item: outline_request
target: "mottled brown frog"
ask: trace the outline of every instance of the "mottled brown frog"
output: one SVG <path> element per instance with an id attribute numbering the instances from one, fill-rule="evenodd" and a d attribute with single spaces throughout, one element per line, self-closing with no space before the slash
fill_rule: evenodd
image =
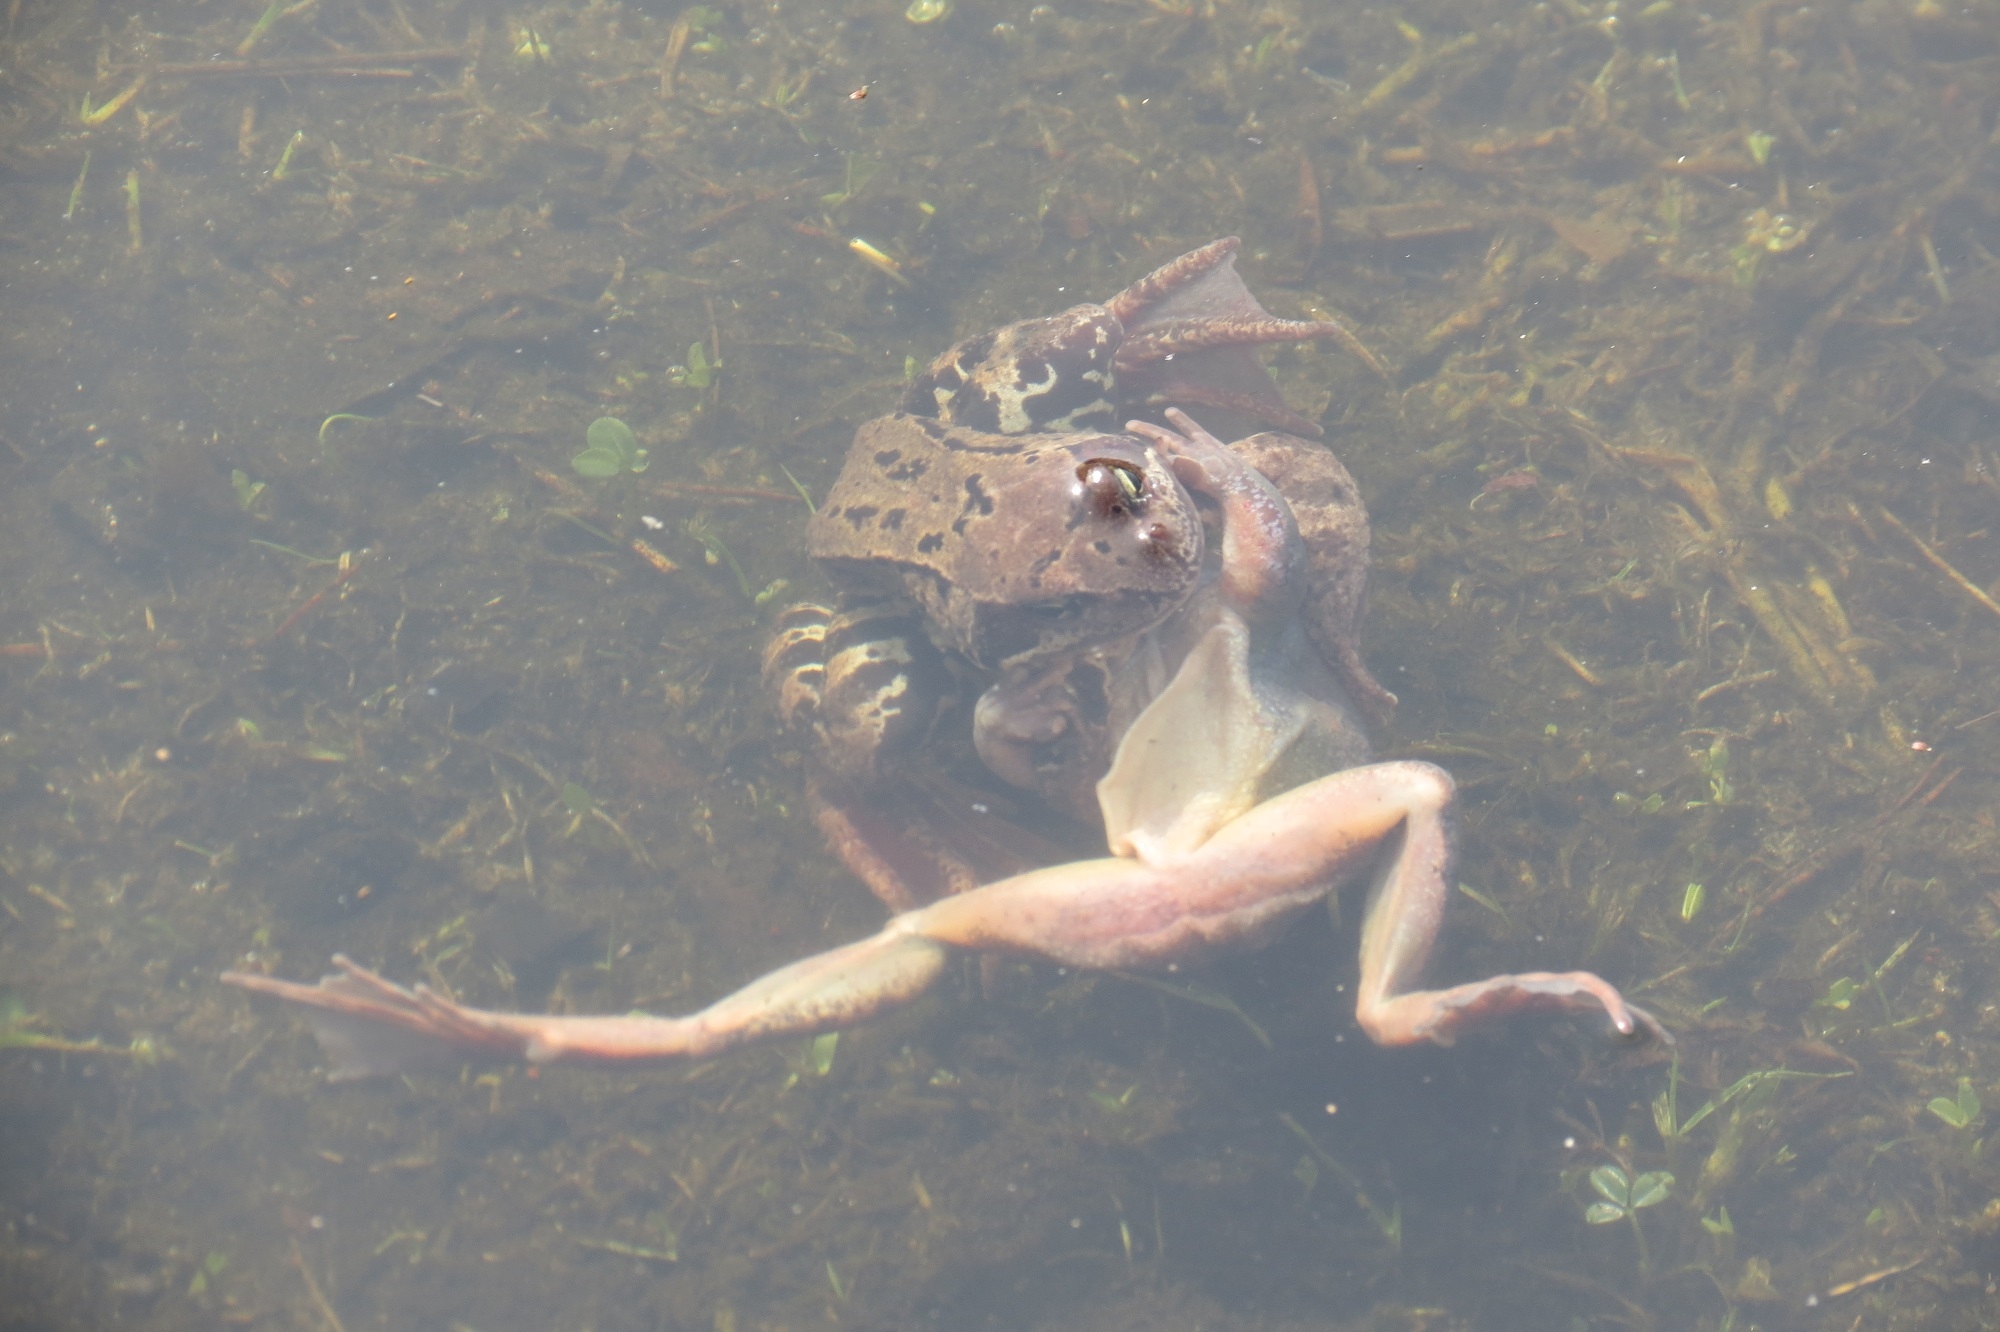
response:
<path id="1" fill-rule="evenodd" d="M 1315 436 L 1320 432 L 1286 405 L 1253 353 L 1257 344 L 1331 336 L 1334 325 L 1273 318 L 1235 274 L 1236 240 L 1226 238 L 1179 257 L 1110 299 L 967 338 L 936 358 L 910 385 L 896 413 L 862 425 L 833 490 L 809 527 L 809 549 L 842 592 L 836 607 L 796 606 L 783 617 L 766 661 L 788 723 L 812 728 L 823 769 L 840 779 L 841 800 L 821 818 L 842 856 L 894 905 L 969 885 L 979 871 L 944 856 L 943 883 L 900 889 L 873 859 L 888 832 L 852 826 L 870 789 L 905 771 L 930 743 L 940 710 L 962 684 L 998 680 L 973 713 L 972 734 L 997 775 L 1093 818 L 1090 791 L 1121 725 L 1097 683 L 1118 651 L 1187 602 L 1203 560 L 1203 530 L 1196 502 L 1149 441 L 1116 429 L 1119 421 L 1172 402 Z M 1363 706 L 1378 714 L 1394 701 L 1363 669 L 1353 643 L 1366 572 L 1366 520 L 1351 479 L 1326 450 L 1274 433 L 1244 444 L 1296 502 L 1311 552 L 1317 639 Z"/>
<path id="2" fill-rule="evenodd" d="M 1358 740 L 1327 664 L 1307 642 L 1299 619 L 1311 563 L 1291 507 L 1266 476 L 1180 411 L 1169 409 L 1172 431 L 1135 420 L 1130 428 L 1173 461 L 1175 476 L 1214 506 L 1222 536 L 1194 594 L 1163 623 L 1140 634 L 1113 681 L 1141 701 L 1096 789 L 1109 856 L 1050 861 L 899 913 L 877 934 L 792 963 L 687 1017 L 527 1015 L 471 1009 L 421 985 L 405 990 L 337 955 L 337 971 L 315 986 L 232 972 L 224 981 L 290 1001 L 307 1015 L 340 1078 L 396 1073 L 417 1063 L 470 1058 L 624 1064 L 709 1057 L 743 1046 L 844 1028 L 905 1003 L 938 982 L 961 951 L 1021 953 L 1084 968 L 1172 968 L 1220 949 L 1254 946 L 1364 872 L 1372 881 L 1362 919 L 1355 1020 L 1378 1044 L 1444 1043 L 1507 1016 L 1536 1011 L 1603 1013 L 1618 1034 L 1669 1039 L 1656 1021 L 1591 972 L 1525 972 L 1426 990 L 1420 979 L 1453 886 L 1453 784 L 1444 771 L 1421 761 L 1349 762 Z"/>

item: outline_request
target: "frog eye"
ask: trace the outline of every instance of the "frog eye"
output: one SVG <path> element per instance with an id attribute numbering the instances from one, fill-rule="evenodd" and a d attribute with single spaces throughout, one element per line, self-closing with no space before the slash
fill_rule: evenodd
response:
<path id="1" fill-rule="evenodd" d="M 1144 477 L 1139 468 L 1126 461 L 1113 459 L 1090 459 L 1080 464 L 1076 472 L 1081 493 L 1098 518 L 1108 518 L 1128 516 L 1142 505 L 1145 497 Z"/>

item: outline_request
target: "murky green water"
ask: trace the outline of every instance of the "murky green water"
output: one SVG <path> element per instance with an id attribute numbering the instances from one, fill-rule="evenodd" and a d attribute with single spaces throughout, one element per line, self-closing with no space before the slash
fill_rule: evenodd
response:
<path id="1" fill-rule="evenodd" d="M 2000 333 L 1999 6 L 1920 3 L 1354 6 L 1166 0 L 981 3 L 917 24 L 899 2 L 519 7 L 385 0 L 121 8 L 18 0 L 0 56 L 0 1327 L 769 1328 L 1993 1328 L 2000 1171 L 1982 1152 L 1997 1083 L 1995 737 L 2000 735 Z M 805 561 L 800 488 L 824 495 L 857 423 L 892 406 L 907 369 L 965 333 L 1110 293 L 1170 256 L 1239 233 L 1248 281 L 1279 315 L 1344 319 L 1364 345 L 1274 352 L 1277 377 L 1359 477 L 1377 524 L 1368 660 L 1404 702 L 1383 750 L 1449 765 L 1465 791 L 1463 878 L 1435 975 L 1590 965 L 1663 1017 L 1679 1049 L 1619 1051 L 1586 1026 L 1531 1023 L 1457 1050 L 1376 1052 L 1347 1016 L 1353 933 L 1315 919 L 1200 978 L 1252 1021 L 1117 979 L 974 967 L 905 1014 L 843 1037 L 825 1074 L 800 1047 L 648 1074 L 499 1071 L 327 1090 L 301 1024 L 214 982 L 231 965 L 310 978 L 334 950 L 495 1007 L 691 1009 L 776 964 L 874 929 L 882 912 L 822 849 L 756 667 L 774 606 L 825 590 Z M 594 480 L 571 464 L 600 415 L 629 422 L 650 466 Z"/>

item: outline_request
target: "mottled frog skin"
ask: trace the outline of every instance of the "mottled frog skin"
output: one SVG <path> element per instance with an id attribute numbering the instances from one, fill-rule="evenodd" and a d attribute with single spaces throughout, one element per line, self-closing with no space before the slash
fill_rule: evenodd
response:
<path id="1" fill-rule="evenodd" d="M 972 336 L 940 355 L 910 385 L 897 412 L 863 425 L 827 501 L 809 525 L 809 549 L 842 592 L 836 607 L 796 606 L 783 617 L 766 661 L 787 722 L 812 730 L 823 769 L 864 789 L 905 769 L 929 747 L 939 715 L 964 681 L 998 681 L 974 712 L 973 736 L 998 776 L 1088 816 L 1088 789 L 1108 759 L 1119 723 L 1099 682 L 1125 645 L 1187 603 L 1203 561 L 1201 509 L 1147 440 L 1116 428 L 1123 418 L 1155 409 L 1162 397 L 1310 435 L 1319 430 L 1287 407 L 1253 354 L 1256 344 L 1327 336 L 1334 326 L 1272 318 L 1234 273 L 1235 240 L 1207 245 L 1162 267 L 1109 300 Z M 1365 707 L 1378 714 L 1394 701 L 1362 668 L 1353 638 L 1366 580 L 1366 519 L 1351 479 L 1327 451 L 1285 434 L 1245 442 L 1282 488 L 1294 487 L 1314 565 L 1312 621 L 1323 649 Z"/>
<path id="2" fill-rule="evenodd" d="M 1289 501 L 1265 474 L 1178 409 L 1167 410 L 1172 431 L 1138 420 L 1130 428 L 1170 460 L 1175 477 L 1208 506 L 1219 532 L 1193 593 L 1163 621 L 1102 656 L 1110 689 L 1136 705 L 1095 788 L 1108 856 L 1043 858 L 1024 869 L 899 911 L 878 933 L 787 965 L 686 1017 L 528 1015 L 472 1009 L 421 985 L 406 990 L 336 954 L 336 972 L 312 986 L 252 973 L 224 973 L 223 981 L 295 1004 L 313 1025 L 337 1078 L 395 1074 L 416 1066 L 474 1058 L 620 1065 L 712 1057 L 735 1048 L 852 1027 L 931 989 L 961 952 L 1024 954 L 1079 968 L 1172 968 L 1222 949 L 1255 946 L 1353 878 L 1371 879 L 1363 914 L 1354 1018 L 1378 1044 L 1452 1043 L 1466 1032 L 1517 1014 L 1540 1011 L 1602 1013 L 1618 1034 L 1669 1039 L 1662 1027 L 1592 972 L 1525 972 L 1426 990 L 1420 981 L 1453 887 L 1453 784 L 1442 770 L 1423 762 L 1355 763 L 1364 750 L 1338 682 L 1303 630 L 1313 559 Z M 834 843 L 859 871 L 875 845 Z"/>
<path id="3" fill-rule="evenodd" d="M 1668 1034 L 1591 972 L 1526 972 L 1426 990 L 1421 977 L 1454 886 L 1454 786 L 1445 771 L 1424 762 L 1372 762 L 1352 704 L 1391 704 L 1352 651 L 1366 565 L 1366 523 L 1351 480 L 1281 403 L 1246 346 L 1324 329 L 1269 319 L 1230 270 L 1233 240 L 1184 255 L 1110 301 L 969 339 L 932 364 L 895 414 L 863 426 L 839 483 L 811 528 L 811 549 L 845 590 L 840 609 L 793 608 L 767 659 L 789 715 L 812 726 L 822 758 L 811 789 L 831 847 L 897 912 L 879 933 L 787 965 L 686 1017 L 527 1015 L 472 1009 L 420 985 L 406 990 L 342 957 L 318 986 L 235 972 L 222 980 L 296 1004 L 312 1023 L 338 1078 L 397 1073 L 423 1062 L 484 1058 L 624 1064 L 709 1057 L 744 1046 L 842 1029 L 905 1003 L 937 983 L 960 952 L 1021 954 L 1085 968 L 1170 968 L 1223 948 L 1252 947 L 1349 881 L 1367 877 L 1354 1017 L 1378 1044 L 1452 1043 L 1465 1032 L 1525 1011 L 1602 1013 L 1623 1036 Z M 1107 856 L 1069 855 L 995 816 L 987 796 L 952 791 L 929 753 L 941 692 L 924 682 L 958 672 L 983 685 L 969 736 L 992 774 L 1100 826 Z M 1175 405 L 1114 430 L 1115 416 L 1178 401 L 1280 427 L 1227 445 Z"/>

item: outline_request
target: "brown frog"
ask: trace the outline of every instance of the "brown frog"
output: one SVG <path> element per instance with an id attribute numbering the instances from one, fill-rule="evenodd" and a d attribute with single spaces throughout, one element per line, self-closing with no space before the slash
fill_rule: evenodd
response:
<path id="1" fill-rule="evenodd" d="M 992 772 L 1094 822 L 1093 788 L 1130 713 L 1113 715 L 1102 684 L 1113 656 L 1187 602 L 1202 564 L 1202 526 L 1194 498 L 1164 465 L 1153 442 L 1112 428 L 1165 398 L 1314 436 L 1320 432 L 1286 405 L 1251 350 L 1261 343 L 1317 338 L 1339 332 L 1333 325 L 1271 317 L 1233 269 L 1238 243 L 1229 237 L 1175 259 L 1110 299 L 968 338 L 937 357 L 909 387 L 896 413 L 862 425 L 829 497 L 809 525 L 809 550 L 842 592 L 836 607 L 796 606 L 784 615 L 765 660 L 787 723 L 812 729 L 825 779 L 814 783 L 822 826 L 843 860 L 898 910 L 1023 866 L 1019 859 L 983 853 L 1015 838 L 988 836 L 963 814 L 933 807 L 932 753 L 939 715 L 964 687 L 995 682 L 972 712 L 971 737 Z M 1326 450 L 1272 433 L 1244 445 L 1300 512 L 1314 558 L 1312 624 L 1351 692 L 1378 717 L 1395 702 L 1364 670 L 1354 644 L 1366 573 L 1367 521 L 1352 480 Z"/>
<path id="2" fill-rule="evenodd" d="M 896 914 L 879 934 L 790 964 L 687 1018 L 520 1015 L 467 1008 L 426 988 L 400 988 L 344 958 L 316 987 L 237 973 L 224 980 L 301 1005 L 341 1078 L 393 1073 L 438 1056 L 621 1064 L 713 1056 L 746 1045 L 848 1027 L 908 1001 L 934 984 L 958 950 L 1026 953 L 1085 968 L 1159 968 L 1264 940 L 1287 921 L 1373 866 L 1362 926 L 1356 1020 L 1381 1044 L 1452 1043 L 1463 1033 L 1504 1016 L 1536 1010 L 1603 1011 L 1617 1033 L 1668 1038 L 1656 1022 L 1594 973 L 1522 973 L 1430 991 L 1416 987 L 1452 890 L 1452 779 L 1427 762 L 1386 762 L 1328 769 L 1355 741 L 1333 674 L 1306 639 L 1298 614 L 1309 557 L 1288 505 L 1266 478 L 1181 412 L 1168 411 L 1175 431 L 1136 421 L 1129 428 L 1175 459 L 1175 475 L 1219 510 L 1220 554 L 1187 602 L 1123 656 L 1115 684 L 1144 698 L 1096 789 L 1110 856 L 1044 865 Z M 1295 783 L 1281 775 L 1303 763 L 1311 776 Z"/>
<path id="3" fill-rule="evenodd" d="M 1152 518 L 1170 481 L 1217 534 L 1196 544 L 1201 525 L 1187 526 L 1174 551 L 1194 569 L 1181 598 L 1143 628 L 1129 629 L 1121 604 L 1106 607 L 1125 632 L 1098 639 L 1081 620 L 1053 638 L 1012 638 L 975 724 L 995 771 L 1059 798 L 1090 777 L 1110 856 L 1041 862 L 898 912 L 879 934 L 784 967 L 687 1018 L 534 1016 L 471 1010 L 420 986 L 405 990 L 346 960 L 316 987 L 243 974 L 225 980 L 302 1005 L 341 1077 L 393 1072 L 430 1055 L 621 1063 L 709 1056 L 748 1044 L 838 1029 L 905 1002 L 935 982 L 956 950 L 1028 953 L 1084 967 L 1166 967 L 1219 947 L 1252 945 L 1347 881 L 1373 870 L 1362 932 L 1356 1019 L 1378 1043 L 1452 1042 L 1467 1029 L 1528 1010 L 1602 1011 L 1619 1034 L 1667 1034 L 1600 977 L 1584 972 L 1505 975 L 1435 991 L 1415 988 L 1451 893 L 1453 783 L 1444 771 L 1424 762 L 1371 762 L 1346 696 L 1378 689 L 1350 654 L 1358 592 L 1328 594 L 1322 574 L 1356 575 L 1366 550 L 1353 544 L 1359 513 L 1344 473 L 1324 470 L 1305 441 L 1276 433 L 1225 446 L 1178 409 L 1167 409 L 1172 429 L 1135 419 L 1121 436 L 1141 452 L 1113 455 L 1097 435 L 1069 463 L 1087 501 L 1095 488 L 1128 513 L 1103 515 L 1088 501 L 1080 519 L 1119 518 L 1125 531 Z M 908 893 L 915 883 L 882 833 L 898 822 L 878 786 L 829 805 L 836 848 L 863 877 Z M 1005 378 L 1004 329 L 977 356 L 954 349 L 921 380 L 942 408 L 984 378 L 1003 387 L 994 422 L 1034 420 L 1022 400 L 1051 400 L 1046 372 Z M 1205 379 L 1199 363 L 1138 372 L 1190 400 L 1283 420 L 1238 378 Z M 980 618 L 944 615 L 937 636 L 950 651 L 979 662 L 964 627 Z M 1189 283 L 1160 285 L 1157 274 L 1128 289 L 1169 304 Z M 832 661 L 817 685 L 793 672 L 792 687 L 824 709 Z M 936 579 L 938 565 L 908 570 L 890 561 L 881 582 Z M 1060 436 L 1096 412 L 1095 399 L 1062 407 Z M 935 602 L 903 584 L 915 605 L 948 607 L 957 587 L 935 589 Z M 858 769 L 886 781 L 881 748 Z M 908 669 L 916 657 L 888 652 L 873 662 Z M 1072 731 L 1101 741 L 1047 749 Z M 1017 575 L 997 564 L 994 585 Z"/>

